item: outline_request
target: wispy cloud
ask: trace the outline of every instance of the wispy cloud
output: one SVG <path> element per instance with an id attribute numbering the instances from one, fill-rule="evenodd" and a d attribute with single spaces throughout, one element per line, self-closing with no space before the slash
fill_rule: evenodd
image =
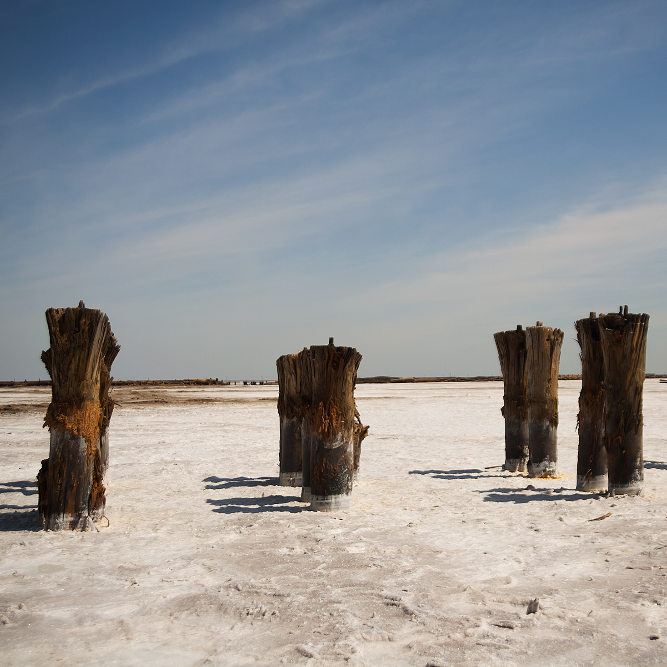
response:
<path id="1" fill-rule="evenodd" d="M 364 300 L 388 304 L 425 303 L 486 303 L 494 311 L 542 301 L 546 303 L 556 295 L 567 293 L 576 301 L 588 290 L 597 293 L 602 285 L 607 289 L 632 289 L 654 300 L 656 295 L 651 293 L 656 271 L 660 273 L 660 283 L 667 272 L 662 258 L 667 250 L 667 187 L 659 192 L 645 195 L 640 202 L 631 207 L 600 212 L 582 210 L 565 215 L 550 223 L 537 225 L 507 233 L 495 233 L 460 247 L 434 255 L 428 262 L 431 269 L 408 280 L 392 281 L 363 295 Z"/>
<path id="2" fill-rule="evenodd" d="M 188 31 L 178 39 L 163 46 L 156 54 L 141 65 L 123 68 L 118 71 L 91 78 L 88 82 L 61 92 L 49 99 L 36 104 L 29 104 L 5 117 L 4 122 L 19 121 L 27 117 L 48 114 L 65 104 L 131 81 L 154 75 L 175 65 L 208 53 L 231 49 L 241 44 L 250 34 L 275 29 L 288 20 L 321 4 L 324 0 L 284 0 L 237 14 L 230 22 L 228 13 L 223 13 L 213 21 L 212 25 Z"/>
<path id="3" fill-rule="evenodd" d="M 158 311 L 185 308 L 194 321 L 211 300 L 225 305 L 226 315 L 280 323 L 285 341 L 336 326 L 393 360 L 395 347 L 422 359 L 425 374 L 452 319 L 466 324 L 449 345 L 475 364 L 491 328 L 540 309 L 571 321 L 574 313 L 605 307 L 604 300 L 627 293 L 632 303 L 657 302 L 667 279 L 660 258 L 666 252 L 667 185 L 642 195 L 665 172 L 662 103 L 656 91 L 653 51 L 661 53 L 665 23 L 656 3 L 599 3 L 550 6 L 403 0 L 338 3 L 332 0 L 286 1 L 223 3 L 207 16 L 192 11 L 193 21 L 150 34 L 140 56 L 110 46 L 106 55 L 78 53 L 76 72 L 64 60 L 46 74 L 42 88 L 16 87 L 9 102 L 13 121 L 5 123 L 0 172 L 1 294 L 5 306 L 67 301 L 89 294 L 116 299 L 119 311 L 137 313 L 148 340 Z M 182 325 L 173 336 L 214 336 Z M 300 299 L 284 304 L 280 297 L 296 288 Z M 621 110 L 624 95 L 638 103 Z M 303 324 L 303 302 L 313 321 Z M 376 372 L 395 372 L 378 361 Z M 221 323 L 211 314 L 209 331 Z M 420 372 L 416 364 L 399 372 Z M 28 104 L 22 94 L 42 101 Z M 245 332 L 236 339 L 243 350 Z"/>

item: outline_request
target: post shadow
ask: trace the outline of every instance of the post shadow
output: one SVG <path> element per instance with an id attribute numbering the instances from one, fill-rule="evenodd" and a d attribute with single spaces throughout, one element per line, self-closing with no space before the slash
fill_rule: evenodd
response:
<path id="1" fill-rule="evenodd" d="M 414 470 L 408 471 L 408 474 L 415 475 L 430 476 L 435 479 L 453 480 L 486 478 L 493 477 L 507 477 L 501 474 L 488 472 L 480 469 L 463 469 L 461 470 Z"/>
<path id="2" fill-rule="evenodd" d="M 304 511 L 304 506 L 289 506 L 289 503 L 298 502 L 300 499 L 295 496 L 272 495 L 267 497 L 255 498 L 241 497 L 222 499 L 207 499 L 207 503 L 216 507 L 211 511 L 224 514 L 247 513 L 276 512 L 281 512 L 294 513 Z"/>
<path id="3" fill-rule="evenodd" d="M 42 529 L 38 511 L 36 506 L 26 506 L 0 505 L 0 532 L 37 532 Z"/>
<path id="4" fill-rule="evenodd" d="M 215 476 L 211 476 L 201 480 L 208 483 L 205 489 L 222 489 L 244 487 L 258 487 L 279 486 L 279 479 L 276 477 L 259 477 L 255 478 L 242 476 L 230 478 L 222 478 Z"/>
<path id="5" fill-rule="evenodd" d="M 483 498 L 483 502 L 511 502 L 516 504 L 520 504 L 532 502 L 564 500 L 571 502 L 581 500 L 589 500 L 597 495 L 604 495 L 600 493 L 562 492 L 549 491 L 545 490 L 529 491 L 530 495 L 526 494 L 527 489 L 505 488 L 496 488 L 498 489 L 481 490 L 477 493 L 488 494 Z"/>
<path id="6" fill-rule="evenodd" d="M 36 481 L 22 480 L 24 481 L 4 482 L 0 483 L 0 493 L 21 493 L 24 495 L 35 495 L 38 493 Z"/>
<path id="7" fill-rule="evenodd" d="M 663 470 L 667 470 L 667 462 L 656 461 L 650 460 L 644 460 L 644 468 L 658 469 Z"/>

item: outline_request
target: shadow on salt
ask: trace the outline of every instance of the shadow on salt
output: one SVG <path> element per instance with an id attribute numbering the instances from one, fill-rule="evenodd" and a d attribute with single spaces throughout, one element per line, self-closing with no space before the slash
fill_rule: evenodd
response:
<path id="1" fill-rule="evenodd" d="M 537 501 L 549 501 L 553 502 L 559 500 L 571 501 L 584 500 L 589 500 L 605 495 L 597 493 L 580 493 L 578 492 L 566 493 L 549 489 L 542 492 L 539 491 L 519 490 L 515 488 L 496 488 L 498 489 L 480 490 L 477 493 L 488 494 L 483 499 L 484 502 L 502 502 L 525 503 Z"/>
<path id="2" fill-rule="evenodd" d="M 291 504 L 300 501 L 296 496 L 273 495 L 265 496 L 263 493 L 261 498 L 256 497 L 252 498 L 244 497 L 221 499 L 207 499 L 207 503 L 216 507 L 211 511 L 225 514 L 242 513 L 277 512 L 288 512 L 293 513 L 302 511 L 303 507 L 300 502 L 297 506 Z M 204 488 L 212 490 L 246 487 L 258 487 L 279 486 L 279 477 L 248 477 L 242 476 L 230 478 L 222 478 L 215 476 L 210 476 L 201 481 L 209 483 Z"/>
<path id="3" fill-rule="evenodd" d="M 26 505 L 10 504 L 0 504 L 0 532 L 21 531 L 32 531 L 39 530 L 41 527 L 35 502 Z M 6 482 L 0 483 L 0 494 L 5 493 L 21 494 L 25 496 L 37 495 L 37 486 L 34 481 L 22 480 L 20 481 Z"/>
<path id="4" fill-rule="evenodd" d="M 282 512 L 288 512 L 292 513 L 301 512 L 304 507 L 300 504 L 296 506 L 291 504 L 299 501 L 296 496 L 273 495 L 259 498 L 246 498 L 242 497 L 218 500 L 207 499 L 207 503 L 216 506 L 214 512 L 229 514 L 236 513 Z"/>
<path id="5" fill-rule="evenodd" d="M 667 470 L 667 463 L 658 461 L 646 460 L 644 462 L 644 468 L 654 469 Z"/>
<path id="6" fill-rule="evenodd" d="M 42 526 L 40 521 L 38 512 L 36 508 L 5 505 L 0 506 L 0 510 L 13 509 L 13 512 L 0 511 L 0 532 L 36 532 L 42 530 Z"/>
<path id="7" fill-rule="evenodd" d="M 252 478 L 243 476 L 232 478 L 221 478 L 214 476 L 204 478 L 203 482 L 209 482 L 205 489 L 222 489 L 240 487 L 271 486 L 279 486 L 279 477 L 262 477 Z"/>
<path id="8" fill-rule="evenodd" d="M 490 473 L 484 470 L 476 469 L 464 469 L 462 470 L 412 470 L 407 473 L 411 475 L 427 475 L 437 479 L 451 480 L 472 479 L 500 477 L 506 477 L 506 475 L 495 473 Z"/>
<path id="9" fill-rule="evenodd" d="M 0 483 L 0 493 L 21 493 L 24 495 L 33 495 L 37 494 L 37 484 L 33 481 L 17 481 L 13 482 Z"/>

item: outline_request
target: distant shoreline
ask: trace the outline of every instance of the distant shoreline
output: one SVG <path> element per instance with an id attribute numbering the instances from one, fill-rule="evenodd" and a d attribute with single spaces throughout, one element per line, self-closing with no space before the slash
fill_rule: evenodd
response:
<path id="1" fill-rule="evenodd" d="M 112 386 L 236 386 L 279 385 L 276 380 L 238 380 L 226 381 L 215 378 L 198 378 L 196 379 L 166 380 L 113 380 Z M 481 382 L 502 381 L 502 376 L 461 376 L 439 377 L 423 377 L 373 376 L 357 378 L 357 384 L 396 384 L 400 383 Z M 18 387 L 51 386 L 51 380 L 26 380 L 22 381 L 0 381 L 0 387 Z M 559 376 L 559 380 L 581 380 L 581 374 L 564 374 Z M 667 378 L 667 374 L 646 373 L 646 379 L 662 379 Z"/>

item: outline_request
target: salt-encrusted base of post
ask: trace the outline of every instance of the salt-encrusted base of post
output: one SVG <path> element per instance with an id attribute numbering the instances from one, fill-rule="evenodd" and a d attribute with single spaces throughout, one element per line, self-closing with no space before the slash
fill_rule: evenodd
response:
<path id="1" fill-rule="evenodd" d="M 37 477 L 39 499 L 38 504 L 39 512 L 44 528 L 48 530 L 86 530 L 94 526 L 94 520 L 103 516 L 106 500 L 103 479 L 108 463 L 108 425 L 113 409 L 113 401 L 108 396 L 111 379 L 109 371 L 120 348 L 111 330 L 107 316 L 98 310 L 86 309 L 82 301 L 77 308 L 50 309 L 45 312 L 52 346 L 41 355 L 52 381 L 52 400 L 45 417 L 45 425 L 50 429 L 50 447 L 49 458 L 44 460 Z"/>
<path id="2" fill-rule="evenodd" d="M 300 374 L 298 366 L 298 355 L 294 354 L 280 356 L 276 361 L 279 385 L 278 409 L 280 426 L 279 468 L 279 485 L 295 487 L 302 485 L 302 463 L 300 387 Z"/>
<path id="3" fill-rule="evenodd" d="M 350 489 L 350 493 L 343 493 L 335 495 L 327 495 L 323 496 L 315 495 L 311 495 L 311 509 L 318 511 L 329 511 L 346 510 L 350 508 L 352 504 L 352 493 Z"/>
<path id="4" fill-rule="evenodd" d="M 526 472 L 529 455 L 529 440 L 527 394 L 526 349 L 526 336 L 520 324 L 517 329 L 493 334 L 498 353 L 504 385 L 503 407 L 501 411 L 505 420 L 505 462 L 502 469 L 512 472 Z"/>
<path id="5" fill-rule="evenodd" d="M 300 374 L 301 404 L 301 415 L 302 474 L 301 502 L 311 503 L 311 473 L 312 425 L 313 421 L 312 406 L 313 369 L 311 349 L 305 348 L 298 355 L 298 359 Z"/>
<path id="6" fill-rule="evenodd" d="M 600 333 L 596 313 L 591 312 L 590 317 L 575 321 L 578 342 L 581 350 L 580 355 L 582 366 L 582 386 L 579 398 L 579 408 L 578 421 L 579 439 L 577 469 L 577 490 L 593 492 L 605 491 L 607 487 L 607 457 L 604 441 L 604 367 Z"/>
<path id="7" fill-rule="evenodd" d="M 528 473 L 529 477 L 554 477 L 558 476 L 557 459 L 558 393 L 558 374 L 560 354 L 564 334 L 561 330 L 543 326 L 539 321 L 536 326 L 526 328 L 528 421 L 529 431 L 529 452 Z"/>
<path id="8" fill-rule="evenodd" d="M 311 346 L 313 366 L 313 390 L 311 468 L 311 510 L 329 511 L 350 508 L 352 501 L 352 490 L 354 474 L 355 417 L 354 390 L 358 368 L 362 357 L 354 348 L 334 346 L 332 338 L 329 346 Z"/>
<path id="9" fill-rule="evenodd" d="M 604 362 L 605 388 L 605 442 L 607 453 L 609 491 L 618 494 L 639 495 L 643 486 L 643 384 L 645 377 L 645 357 L 649 316 L 645 314 L 628 314 L 626 305 L 620 314 L 602 315 L 598 318 Z"/>

